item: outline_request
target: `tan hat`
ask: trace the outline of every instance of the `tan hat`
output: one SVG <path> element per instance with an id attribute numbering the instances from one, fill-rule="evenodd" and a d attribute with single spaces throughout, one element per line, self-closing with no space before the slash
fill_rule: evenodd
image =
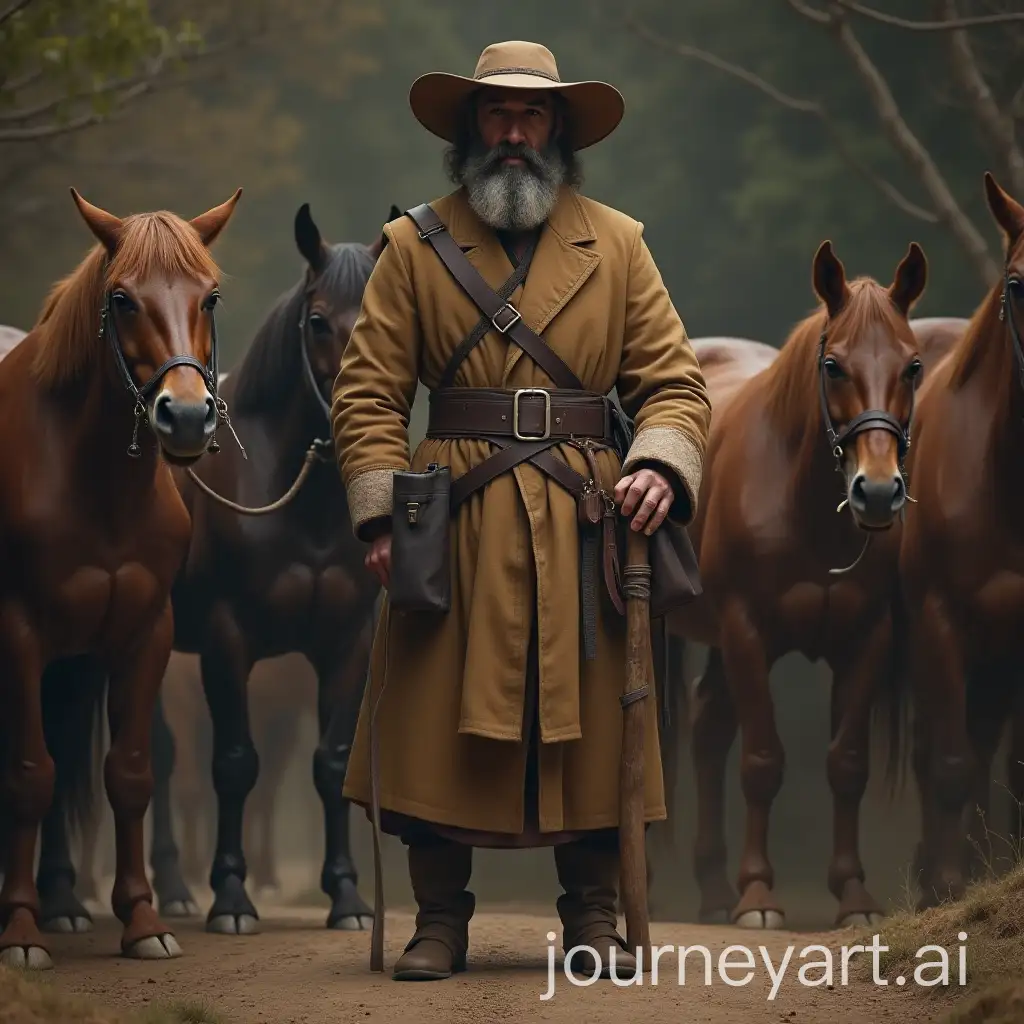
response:
<path id="1" fill-rule="evenodd" d="M 449 142 L 457 142 L 458 121 L 461 104 L 475 90 L 487 86 L 535 91 L 550 89 L 559 92 L 565 99 L 571 111 L 572 149 L 577 150 L 593 145 L 611 133 L 621 121 L 624 110 L 623 96 L 612 86 L 601 81 L 561 82 L 554 56 L 547 48 L 539 44 L 525 41 L 508 41 L 488 46 L 481 54 L 472 78 L 433 71 L 418 78 L 411 87 L 409 101 L 415 117 L 432 133 Z"/>

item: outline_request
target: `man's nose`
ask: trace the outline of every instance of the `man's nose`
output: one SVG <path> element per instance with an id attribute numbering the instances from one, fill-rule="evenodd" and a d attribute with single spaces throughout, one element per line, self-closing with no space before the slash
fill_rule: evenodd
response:
<path id="1" fill-rule="evenodd" d="M 518 122 L 513 122 L 506 133 L 505 139 L 508 143 L 516 145 L 520 144 L 525 141 L 525 136 Z"/>

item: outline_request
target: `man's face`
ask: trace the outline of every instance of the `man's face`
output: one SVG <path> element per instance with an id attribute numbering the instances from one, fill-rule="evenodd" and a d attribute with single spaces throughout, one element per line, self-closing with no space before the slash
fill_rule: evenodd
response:
<path id="1" fill-rule="evenodd" d="M 491 149 L 503 142 L 515 145 L 525 145 L 538 152 L 544 151 L 553 137 L 556 126 L 554 108 L 550 97 L 542 92 L 532 96 L 516 90 L 487 89 L 481 96 L 477 106 L 477 123 L 481 138 L 486 148 Z M 524 163 L 520 158 L 508 157 L 502 162 L 509 166 L 520 166 Z"/>

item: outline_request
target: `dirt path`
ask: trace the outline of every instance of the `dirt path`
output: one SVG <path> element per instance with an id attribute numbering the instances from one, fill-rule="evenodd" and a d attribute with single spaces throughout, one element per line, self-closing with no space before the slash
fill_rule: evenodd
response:
<path id="1" fill-rule="evenodd" d="M 818 941 L 838 950 L 844 934 L 774 933 L 767 937 L 732 928 L 663 923 L 652 926 L 652 942 L 672 946 L 706 945 L 712 956 L 712 983 L 706 987 L 703 955 L 692 951 L 686 959 L 686 985 L 679 986 L 677 953 L 666 953 L 660 961 L 658 984 L 618 988 L 606 979 L 585 988 L 570 985 L 557 958 L 554 998 L 541 1000 L 549 986 L 547 933 L 559 927 L 554 912 L 481 908 L 471 926 L 471 965 L 466 973 L 440 983 L 398 983 L 368 971 L 369 933 L 331 933 L 322 928 L 324 912 L 306 907 L 265 907 L 261 934 L 242 938 L 206 935 L 201 921 L 186 922 L 176 929 L 185 956 L 173 961 L 142 963 L 118 957 L 118 930 L 109 916 L 98 917 L 96 931 L 82 936 L 53 936 L 53 984 L 111 1005 L 139 1008 L 163 1000 L 202 999 L 233 1024 L 330 1024 L 334 1022 L 484 1024 L 494 1021 L 541 1021 L 594 1024 L 633 1022 L 685 1024 L 778 1024 L 937 1021 L 943 1017 L 935 1000 L 912 986 L 880 989 L 851 976 L 844 987 L 837 954 L 833 989 L 804 987 L 798 982 L 801 949 Z M 731 943 L 748 943 L 756 960 L 753 979 L 743 987 L 730 987 L 718 975 L 718 956 Z M 392 966 L 413 926 L 408 909 L 388 912 L 385 966 Z M 796 946 L 773 1002 L 767 999 L 772 983 L 757 947 L 763 941 L 777 970 L 789 942 Z M 742 954 L 733 953 L 735 967 L 726 975 L 739 980 L 746 974 Z M 821 969 L 808 968 L 810 979 L 821 977 Z M 805 961 L 818 961 L 821 955 L 811 951 Z"/>

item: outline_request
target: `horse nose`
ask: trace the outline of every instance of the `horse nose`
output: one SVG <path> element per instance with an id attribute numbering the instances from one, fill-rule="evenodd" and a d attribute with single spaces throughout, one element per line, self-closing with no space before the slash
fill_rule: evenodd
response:
<path id="1" fill-rule="evenodd" d="M 163 446 L 173 454 L 187 456 L 197 455 L 203 452 L 213 435 L 217 424 L 216 403 L 208 393 L 202 401 L 180 399 L 164 390 L 154 402 L 154 428 Z"/>
<path id="2" fill-rule="evenodd" d="M 850 488 L 850 505 L 855 514 L 867 523 L 881 525 L 889 523 L 891 519 L 904 506 L 906 499 L 905 487 L 901 475 L 895 474 L 889 478 L 869 478 L 861 471 L 854 479 Z"/>

